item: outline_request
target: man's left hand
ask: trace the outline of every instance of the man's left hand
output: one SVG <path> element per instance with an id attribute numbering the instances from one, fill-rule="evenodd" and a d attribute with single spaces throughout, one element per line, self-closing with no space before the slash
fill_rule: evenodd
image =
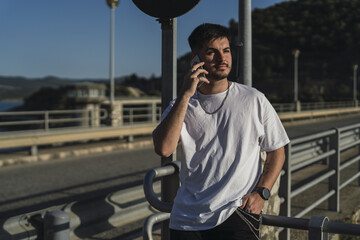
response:
<path id="1" fill-rule="evenodd" d="M 261 197 L 257 192 L 253 192 L 244 196 L 242 200 L 242 205 L 239 207 L 242 208 L 244 210 L 253 214 L 260 214 L 263 208 L 264 202 L 264 201 Z"/>

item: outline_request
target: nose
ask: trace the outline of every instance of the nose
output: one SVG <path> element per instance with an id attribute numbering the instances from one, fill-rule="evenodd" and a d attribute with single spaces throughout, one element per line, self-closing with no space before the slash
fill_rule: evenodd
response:
<path id="1" fill-rule="evenodd" d="M 219 52 L 217 57 L 217 61 L 222 62 L 225 60 L 225 54 L 223 52 Z"/>

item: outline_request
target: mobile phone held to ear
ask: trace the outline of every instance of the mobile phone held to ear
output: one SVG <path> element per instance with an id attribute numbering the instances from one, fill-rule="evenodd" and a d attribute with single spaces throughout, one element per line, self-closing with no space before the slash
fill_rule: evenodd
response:
<path id="1" fill-rule="evenodd" d="M 190 64 L 192 68 L 195 64 L 202 62 L 201 61 L 198 55 L 197 55 L 191 60 Z M 198 77 L 201 82 L 198 87 L 200 87 L 203 83 L 204 82 L 200 79 L 203 77 L 206 78 L 205 74 L 204 73 L 200 73 Z M 199 68 L 203 69 L 203 68 L 201 65 Z"/>

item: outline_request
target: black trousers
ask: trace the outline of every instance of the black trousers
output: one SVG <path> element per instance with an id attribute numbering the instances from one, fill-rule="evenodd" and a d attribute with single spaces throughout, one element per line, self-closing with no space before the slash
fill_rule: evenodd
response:
<path id="1" fill-rule="evenodd" d="M 244 212 L 243 210 L 238 208 L 238 210 L 231 215 L 226 221 L 212 229 L 200 231 L 183 231 L 170 229 L 170 239 L 173 240 L 259 240 L 259 229 L 261 222 L 261 215 L 251 214 Z M 239 216 L 240 213 L 243 217 Z M 246 220 L 243 220 L 245 216 Z"/>

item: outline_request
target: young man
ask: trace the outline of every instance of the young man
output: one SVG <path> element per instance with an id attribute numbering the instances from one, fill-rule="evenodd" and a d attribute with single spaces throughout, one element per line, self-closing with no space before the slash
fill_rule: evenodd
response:
<path id="1" fill-rule="evenodd" d="M 232 61 L 230 46 L 230 35 L 228 29 L 222 26 L 214 24 L 202 24 L 193 31 L 188 39 L 193 55 L 197 55 L 201 59 L 200 63 L 193 65 L 184 80 L 183 87 L 177 99 L 172 102 L 163 115 L 163 119 L 153 134 L 155 150 L 160 156 L 170 156 L 175 150 L 180 140 L 182 144 L 182 155 L 180 177 L 181 184 L 175 199 L 170 219 L 171 239 L 259 239 L 260 214 L 265 200 L 269 198 L 269 193 L 281 170 L 285 159 L 283 146 L 289 142 L 287 135 L 275 111 L 263 94 L 252 88 L 237 83 L 231 82 L 227 79 L 231 69 Z M 267 151 L 267 156 L 263 172 L 261 174 L 260 149 Z"/>

